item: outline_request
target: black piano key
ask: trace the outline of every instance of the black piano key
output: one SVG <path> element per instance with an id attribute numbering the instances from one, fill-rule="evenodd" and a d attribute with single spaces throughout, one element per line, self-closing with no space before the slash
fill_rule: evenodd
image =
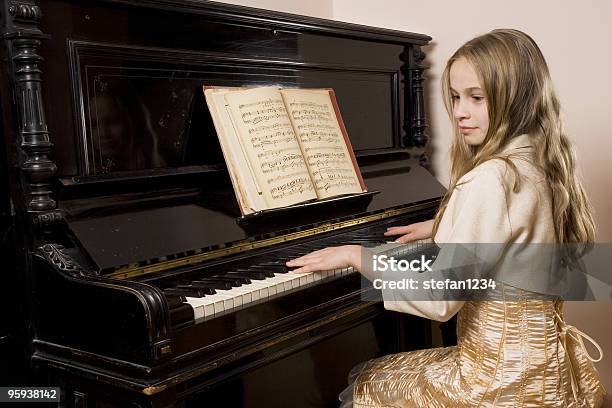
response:
<path id="1" fill-rule="evenodd" d="M 312 251 L 324 248 L 326 245 L 323 243 L 302 243 L 299 248 L 302 249 L 302 248 L 309 251 Z"/>
<path id="2" fill-rule="evenodd" d="M 313 251 L 305 250 L 300 250 L 296 249 L 294 250 L 283 250 L 282 253 L 283 256 L 291 256 L 296 258 L 307 254 Z"/>
<path id="3" fill-rule="evenodd" d="M 341 242 L 344 243 L 350 241 L 370 242 L 376 241 L 380 240 L 380 237 L 372 236 L 358 236 L 356 237 L 348 237 L 344 240 Z"/>
<path id="4" fill-rule="evenodd" d="M 262 263 L 273 263 L 278 262 L 279 256 L 282 254 L 279 254 L 276 256 L 258 257 L 257 259 L 253 259 L 237 263 L 232 263 L 230 268 L 226 269 L 227 270 L 247 269 L 254 265 Z"/>
<path id="5" fill-rule="evenodd" d="M 351 240 L 353 241 L 348 241 L 344 244 L 349 245 L 360 245 L 367 248 L 375 247 L 380 245 L 386 242 L 387 241 L 379 242 L 366 241 L 358 240 Z"/>
<path id="6" fill-rule="evenodd" d="M 239 267 L 247 267 L 255 263 L 268 262 L 272 262 L 276 260 L 279 254 L 269 254 L 261 256 L 260 256 L 254 259 L 251 259 L 244 262 L 235 266 Z"/>
<path id="7" fill-rule="evenodd" d="M 235 271 L 229 272 L 226 274 L 233 276 L 241 277 L 245 277 L 248 279 L 259 280 L 263 280 L 266 278 L 266 274 L 262 272 L 254 271 L 244 270 L 244 272 Z"/>
<path id="8" fill-rule="evenodd" d="M 380 241 L 381 237 L 377 236 L 366 236 L 362 237 L 353 237 L 347 240 L 354 241 L 358 241 L 369 242 Z"/>
<path id="9" fill-rule="evenodd" d="M 297 258 L 296 256 L 278 256 L 275 260 L 266 262 L 257 263 L 257 265 L 275 265 L 284 264 L 286 261 Z"/>
<path id="10" fill-rule="evenodd" d="M 239 279 L 242 284 L 250 284 L 251 282 L 251 277 L 245 274 L 238 272 L 238 273 L 234 271 L 229 271 L 231 272 L 227 272 L 223 275 L 233 278 Z"/>
<path id="11" fill-rule="evenodd" d="M 187 287 L 179 285 L 179 286 L 172 288 L 164 289 L 164 294 L 172 296 L 180 296 L 195 297 L 200 298 L 205 296 L 205 293 L 201 290 L 191 287 Z"/>
<path id="12" fill-rule="evenodd" d="M 269 278 L 273 277 L 275 273 L 287 273 L 287 266 L 283 264 L 279 265 L 254 265 L 249 268 L 250 271 L 254 271 L 261 272 L 265 273 L 268 278 Z"/>
<path id="13" fill-rule="evenodd" d="M 294 247 L 282 248 L 284 249 L 278 249 L 283 253 L 296 253 L 303 252 L 304 250 L 304 249 L 297 246 L 292 246 Z"/>
<path id="14" fill-rule="evenodd" d="M 236 272 L 241 273 L 252 274 L 250 273 L 257 274 L 257 276 L 263 275 L 263 279 L 268 278 L 274 277 L 274 272 L 269 270 L 268 270 L 261 268 L 251 267 L 247 269 L 237 269 Z"/>
<path id="15" fill-rule="evenodd" d="M 209 286 L 195 283 L 196 282 L 191 282 L 183 284 L 176 286 L 179 287 L 183 287 L 197 289 L 201 291 L 206 295 L 211 295 L 216 293 L 215 289 Z"/>
<path id="16" fill-rule="evenodd" d="M 232 289 L 232 286 L 230 282 L 224 281 L 214 281 L 207 279 L 202 279 L 204 280 L 200 280 L 194 281 L 193 280 L 192 285 L 196 286 L 209 288 L 216 289 L 228 290 Z"/>
<path id="17" fill-rule="evenodd" d="M 241 279 L 232 277 L 230 276 L 225 276 L 215 275 L 206 278 L 207 280 L 216 281 L 229 282 L 232 286 L 233 287 L 238 287 L 242 286 L 242 284 Z"/>
<path id="18" fill-rule="evenodd" d="M 262 270 L 266 268 L 271 271 L 275 273 L 286 273 L 290 270 L 289 269 L 286 265 L 287 260 L 294 259 L 295 258 L 288 258 L 285 260 L 283 260 L 276 263 L 268 263 L 260 264 L 256 265 L 258 270 Z"/>

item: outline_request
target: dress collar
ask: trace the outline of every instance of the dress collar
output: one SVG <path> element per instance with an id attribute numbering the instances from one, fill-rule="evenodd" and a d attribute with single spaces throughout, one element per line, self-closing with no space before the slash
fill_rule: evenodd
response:
<path id="1" fill-rule="evenodd" d="M 532 142 L 528 134 L 522 134 L 517 136 L 510 140 L 502 150 L 503 154 L 517 149 L 524 148 L 532 148 Z"/>

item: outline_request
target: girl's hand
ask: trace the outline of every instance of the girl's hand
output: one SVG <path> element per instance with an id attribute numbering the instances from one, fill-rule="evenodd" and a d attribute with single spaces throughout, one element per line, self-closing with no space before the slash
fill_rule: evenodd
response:
<path id="1" fill-rule="evenodd" d="M 434 223 L 434 219 L 426 221 L 412 224 L 405 226 L 392 227 L 388 228 L 384 235 L 386 236 L 403 235 L 394 241 L 400 243 L 405 243 L 417 240 L 431 238 Z"/>
<path id="2" fill-rule="evenodd" d="M 345 246 L 330 247 L 315 251 L 295 259 L 286 262 L 287 267 L 297 267 L 292 273 L 302 273 L 336 269 L 349 267 L 351 266 L 358 270 L 361 268 L 361 246 L 357 245 L 343 245 Z"/>

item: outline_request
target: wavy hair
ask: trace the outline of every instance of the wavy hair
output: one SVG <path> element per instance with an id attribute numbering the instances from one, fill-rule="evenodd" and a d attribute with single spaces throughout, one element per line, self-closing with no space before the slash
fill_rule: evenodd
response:
<path id="1" fill-rule="evenodd" d="M 434 222 L 433 237 L 437 231 L 451 194 L 462 176 L 483 162 L 497 158 L 506 161 L 516 173 L 516 169 L 508 157 L 501 157 L 500 152 L 513 138 L 522 134 L 530 134 L 534 145 L 535 163 L 544 173 L 551 190 L 553 206 L 552 210 L 557 243 L 583 243 L 590 244 L 594 242 L 595 229 L 590 205 L 584 190 L 576 174 L 574 155 L 560 116 L 560 104 L 555 94 L 547 64 L 539 48 L 532 38 L 520 31 L 511 29 L 499 29 L 477 37 L 464 44 L 449 59 L 442 77 L 442 91 L 446 109 L 454 125 L 454 138 L 451 150 L 451 179 L 448 191 L 444 197 Z M 457 123 L 452 112 L 453 103 L 450 91 L 450 69 L 453 63 L 460 59 L 466 60 L 475 70 L 486 99 L 489 121 L 489 127 L 483 143 L 477 146 L 468 145 L 460 134 Z M 512 190 L 517 191 L 521 186 L 516 183 Z"/>

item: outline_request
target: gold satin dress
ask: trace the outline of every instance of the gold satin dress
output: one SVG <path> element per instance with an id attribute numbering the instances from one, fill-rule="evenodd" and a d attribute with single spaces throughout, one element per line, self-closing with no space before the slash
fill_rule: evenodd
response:
<path id="1" fill-rule="evenodd" d="M 517 300 L 522 291 L 505 285 L 504 294 L 512 296 L 513 301 L 499 300 L 475 302 L 466 302 L 459 312 L 457 326 L 458 346 L 421 350 L 390 355 L 369 361 L 350 374 L 348 379 L 355 381 L 341 396 L 343 407 L 351 406 L 351 393 L 353 407 L 511 407 L 515 408 L 530 407 L 588 408 L 601 407 L 605 391 L 601 384 L 591 358 L 584 345 L 583 338 L 592 339 L 563 321 L 561 310 L 563 301 L 537 300 Z"/>
<path id="2" fill-rule="evenodd" d="M 501 291 L 487 301 L 466 301 L 458 312 L 457 332 L 458 346 L 400 353 L 371 360 L 353 369 L 349 375 L 350 386 L 340 395 L 343 407 L 417 407 L 421 408 L 504 407 L 521 408 L 532 407 L 597 408 L 601 406 L 605 392 L 593 363 L 603 358 L 600 347 L 588 336 L 564 322 L 561 314 L 563 301 L 546 299 L 525 287 L 520 289 L 505 282 Z M 439 243 L 513 243 L 534 244 L 555 242 L 555 224 L 552 218 L 552 196 L 545 176 L 535 163 L 530 135 L 520 135 L 513 139 L 502 152 L 513 163 L 520 178 L 521 189 L 515 189 L 515 171 L 510 171 L 505 160 L 489 160 L 464 175 L 453 192 L 439 226 L 435 241 Z M 584 339 L 590 340 L 601 353 L 597 360 L 590 357 L 584 345 Z M 516 259 L 508 259 L 509 267 L 516 269 Z M 392 310 L 403 311 L 400 302 Z"/>

